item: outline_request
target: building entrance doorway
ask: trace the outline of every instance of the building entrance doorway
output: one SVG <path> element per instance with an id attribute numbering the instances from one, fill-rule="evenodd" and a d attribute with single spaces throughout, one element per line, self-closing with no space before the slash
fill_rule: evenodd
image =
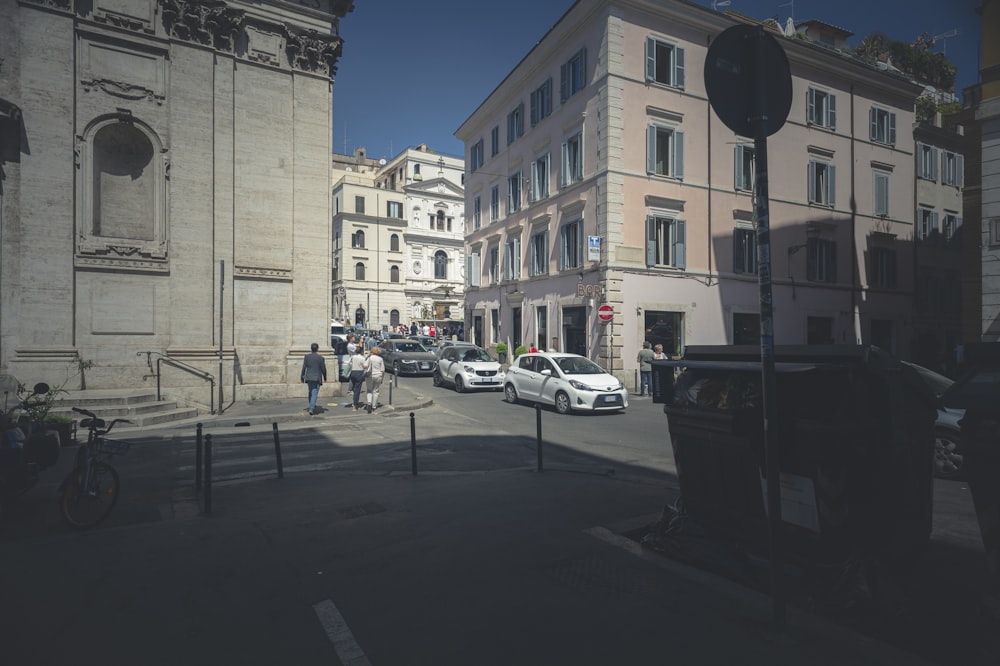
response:
<path id="1" fill-rule="evenodd" d="M 566 352 L 587 356 L 586 317 L 586 307 L 564 307 L 563 312 L 563 348 Z"/>

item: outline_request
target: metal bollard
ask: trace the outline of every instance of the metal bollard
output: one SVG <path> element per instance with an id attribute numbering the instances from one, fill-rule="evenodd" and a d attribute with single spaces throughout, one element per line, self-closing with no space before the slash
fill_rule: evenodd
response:
<path id="1" fill-rule="evenodd" d="M 196 454 L 195 477 L 195 492 L 198 493 L 202 491 L 202 462 L 203 440 L 203 423 L 198 423 L 196 427 Z"/>
<path id="2" fill-rule="evenodd" d="M 398 373 L 394 372 L 393 375 L 393 382 L 397 387 L 398 385 Z"/>
<path id="3" fill-rule="evenodd" d="M 537 442 L 536 446 L 537 454 L 537 472 L 543 472 L 542 434 L 542 428 L 541 405 L 536 403 L 535 407 L 536 413 L 536 420 Z"/>
<path id="4" fill-rule="evenodd" d="M 208 433 L 205 437 L 204 466 L 204 498 L 203 513 L 207 515 L 211 513 L 212 466 L 212 435 Z"/>
<path id="5" fill-rule="evenodd" d="M 388 404 L 391 406 L 393 402 L 392 396 L 393 394 L 393 382 L 389 382 L 389 393 Z"/>
<path id="6" fill-rule="evenodd" d="M 411 444 L 411 471 L 413 476 L 417 475 L 417 462 L 416 447 L 415 424 L 415 416 L 413 412 L 410 412 L 410 422 Z"/>
<path id="7" fill-rule="evenodd" d="M 283 478 L 283 465 L 281 452 L 279 435 L 277 422 L 272 422 L 276 460 L 278 476 L 279 479 Z"/>

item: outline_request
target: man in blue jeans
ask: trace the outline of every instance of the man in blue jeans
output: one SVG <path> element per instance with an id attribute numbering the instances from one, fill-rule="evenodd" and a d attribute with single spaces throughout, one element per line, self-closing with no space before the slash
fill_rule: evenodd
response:
<path id="1" fill-rule="evenodd" d="M 319 389 L 323 382 L 327 377 L 326 367 L 324 358 L 318 354 L 319 347 L 317 343 L 311 343 L 311 353 L 305 356 L 300 376 L 301 381 L 307 384 L 309 391 L 309 398 L 308 411 L 310 415 L 314 415 L 316 410 L 316 402 Z"/>
<path id="2" fill-rule="evenodd" d="M 651 345 L 649 341 L 644 341 L 642 347 L 637 356 L 637 362 L 639 363 L 640 379 L 640 397 L 651 395 L 652 389 L 652 384 L 651 380 L 652 374 L 652 362 L 654 359 L 654 353 L 651 349 Z"/>

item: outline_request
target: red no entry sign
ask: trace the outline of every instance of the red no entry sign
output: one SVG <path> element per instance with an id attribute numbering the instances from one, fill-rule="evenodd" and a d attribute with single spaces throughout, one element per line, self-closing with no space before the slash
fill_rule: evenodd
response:
<path id="1" fill-rule="evenodd" d="M 613 307 L 609 304 L 602 304 L 598 309 L 598 317 L 601 321 L 608 322 L 612 320 L 614 316 L 614 311 Z"/>

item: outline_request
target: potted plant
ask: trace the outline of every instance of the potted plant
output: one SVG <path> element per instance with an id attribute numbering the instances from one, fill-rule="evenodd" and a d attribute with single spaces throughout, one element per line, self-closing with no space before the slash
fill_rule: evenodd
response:
<path id="1" fill-rule="evenodd" d="M 38 383 L 29 391 L 27 387 L 22 384 L 18 385 L 18 395 L 21 400 L 24 412 L 30 421 L 30 432 L 37 432 L 54 431 L 58 433 L 61 445 L 71 445 L 74 419 L 67 417 L 50 413 L 58 394 L 67 392 L 60 386 L 53 388 L 44 383 Z"/>
<path id="2" fill-rule="evenodd" d="M 501 341 L 496 344 L 496 352 L 498 356 L 498 361 L 502 364 L 506 363 L 507 359 L 508 346 L 505 342 Z"/>
<path id="3" fill-rule="evenodd" d="M 523 345 L 519 345 L 514 352 L 514 357 L 516 358 L 521 355 L 528 353 L 528 348 Z"/>

